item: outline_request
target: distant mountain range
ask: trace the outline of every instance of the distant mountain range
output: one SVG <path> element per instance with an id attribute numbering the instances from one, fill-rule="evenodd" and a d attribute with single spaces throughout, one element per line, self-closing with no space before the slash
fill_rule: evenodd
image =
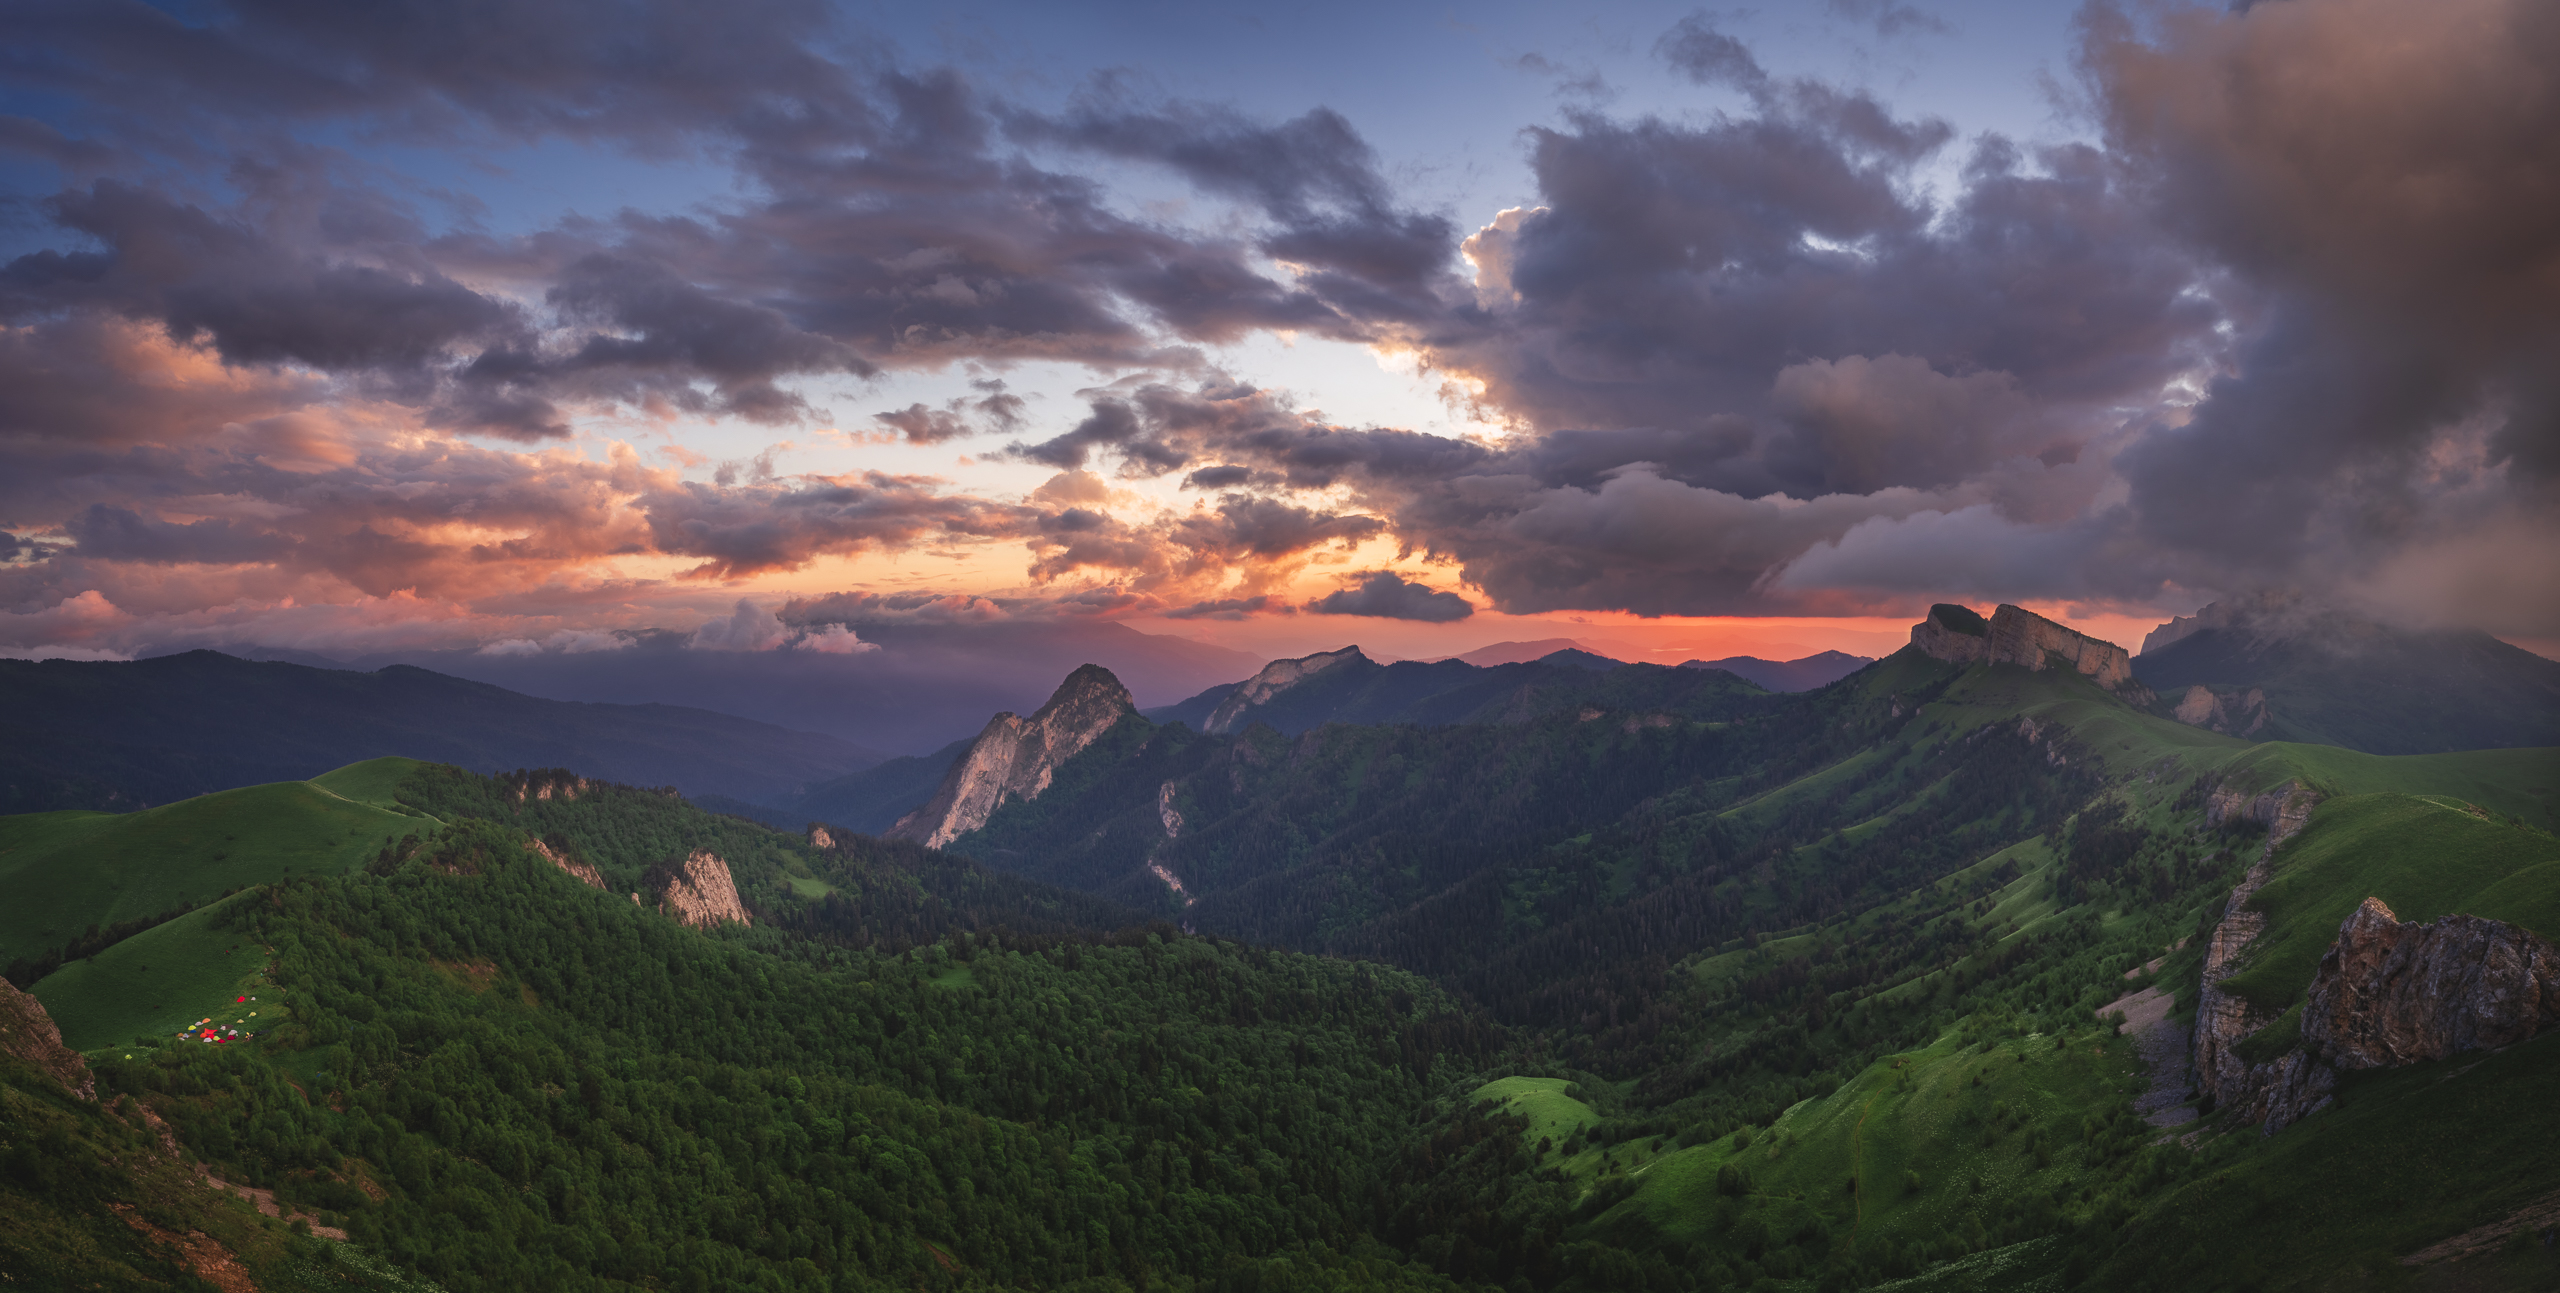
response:
<path id="1" fill-rule="evenodd" d="M 2153 631 L 2132 663 L 2133 676 L 2160 694 L 2160 707 L 2186 723 L 2253 739 L 2331 744 L 2385 755 L 2560 744 L 2560 664 L 2471 629 L 2408 630 L 2280 594 L 2216 603 Z"/>
<path id="2" fill-rule="evenodd" d="M 1772 692 L 1797 692 L 1815 690 L 1845 677 L 1874 662 L 1874 658 L 1835 651 L 1825 651 L 1814 655 L 1787 661 L 1773 661 L 1748 656 L 1686 661 L 1679 667 L 1697 669 L 1719 669 L 1747 679 Z"/>
<path id="3" fill-rule="evenodd" d="M 359 672 L 280 662 L 252 662 L 208 650 L 131 662 L 0 661 L 0 812 L 75 808 L 126 810 L 245 785 L 304 779 L 345 764 L 393 752 L 484 771 L 565 766 L 632 785 L 674 785 L 684 792 L 764 801 L 796 793 L 803 784 L 877 765 L 883 753 L 845 740 L 699 709 L 660 704 L 621 705 L 546 700 L 409 666 Z"/>
<path id="4" fill-rule="evenodd" d="M 1141 710 L 1152 722 L 1185 724 L 1205 734 L 1224 735 L 1258 723 L 1290 736 L 1326 723 L 1439 725 L 1521 721 L 1573 705 L 1645 706 L 1688 714 L 1701 706 L 1717 708 L 1737 697 L 1763 694 L 1763 689 L 1730 677 L 1719 679 L 1657 665 L 1629 664 L 1568 646 L 1533 661 L 1480 667 L 1458 658 L 1379 664 L 1355 647 L 1271 663 L 1248 679 L 1208 689 L 1179 703 Z"/>
<path id="5" fill-rule="evenodd" d="M 1729 673 L 1621 662 L 1568 646 L 1537 660 L 1480 667 L 1458 658 L 1379 664 L 1354 647 L 1267 664 L 1246 680 L 1214 686 L 1178 703 L 1139 710 L 1149 724 L 1182 724 L 1202 734 L 1223 735 L 1262 725 L 1291 736 L 1328 723 L 1440 726 L 1519 723 L 1571 708 L 1638 709 L 1696 719 L 1723 716 L 1767 704 L 1769 692 Z M 820 820 L 867 832 L 882 833 L 937 791 L 950 767 L 972 749 L 973 737 L 920 757 L 898 759 L 811 786 L 803 794 L 766 806 L 722 803 L 713 807 L 790 828 Z"/>
<path id="6" fill-rule="evenodd" d="M 891 753 L 927 752 L 975 733 L 992 710 L 1027 711 L 1041 703 L 1060 675 L 1080 662 L 1100 663 L 1125 680 L 1142 704 L 1163 705 L 1260 668 L 1264 658 L 1178 637 L 1143 633 L 1116 622 L 949 624 L 855 623 L 860 642 L 880 649 L 841 654 L 794 648 L 740 651 L 692 649 L 683 634 L 651 633 L 618 650 L 550 651 L 498 655 L 482 651 L 403 652 L 356 657 L 340 667 L 370 669 L 405 663 L 554 700 L 688 705 L 830 736 Z"/>

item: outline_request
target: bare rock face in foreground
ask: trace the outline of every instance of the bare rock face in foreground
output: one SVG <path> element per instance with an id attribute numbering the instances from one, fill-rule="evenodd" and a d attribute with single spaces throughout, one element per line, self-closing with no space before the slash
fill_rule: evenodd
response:
<path id="1" fill-rule="evenodd" d="M 707 851 L 695 850 L 668 879 L 662 897 L 662 910 L 684 924 L 698 928 L 710 928 L 725 922 L 753 924 L 737 893 L 731 871 L 723 859 Z"/>
<path id="2" fill-rule="evenodd" d="M 2379 898 L 2368 897 L 2342 927 L 2311 985 L 2301 1024 L 2305 1048 L 2340 1070 L 2392 1067 L 2521 1042 L 2560 1022 L 2560 948 L 2520 926 L 2469 915 L 2452 915 L 2431 923 L 2401 922 Z"/>
<path id="3" fill-rule="evenodd" d="M 1087 663 L 1069 676 L 1043 707 L 1028 718 L 999 712 L 961 758 L 952 765 L 931 800 L 893 825 L 885 836 L 938 848 L 979 827 L 1006 801 L 1034 799 L 1049 786 L 1057 768 L 1136 710 L 1130 693 L 1108 669 Z"/>
<path id="4" fill-rule="evenodd" d="M 84 1098 L 95 1099 L 94 1078 L 80 1055 L 63 1045 L 58 1029 L 39 1001 L 4 980 L 0 980 L 0 1052 L 34 1066 Z"/>
<path id="5" fill-rule="evenodd" d="M 1967 607 L 1939 603 L 1912 632 L 1912 643 L 1930 656 L 1958 664 L 1984 660 L 2042 670 L 2054 656 L 2113 691 L 2140 686 L 2133 681 L 2129 655 L 2122 647 L 2087 636 L 2011 604 L 2000 604 L 1988 622 Z"/>

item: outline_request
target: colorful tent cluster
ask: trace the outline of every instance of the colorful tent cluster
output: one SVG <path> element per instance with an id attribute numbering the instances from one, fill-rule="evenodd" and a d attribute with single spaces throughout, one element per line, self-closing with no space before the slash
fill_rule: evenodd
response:
<path id="1" fill-rule="evenodd" d="M 192 1037 L 206 1044 L 222 1044 L 254 1036 L 254 1033 L 245 1033 L 231 1026 L 218 1024 L 209 1017 L 199 1021 L 177 1034 L 181 1039 Z"/>

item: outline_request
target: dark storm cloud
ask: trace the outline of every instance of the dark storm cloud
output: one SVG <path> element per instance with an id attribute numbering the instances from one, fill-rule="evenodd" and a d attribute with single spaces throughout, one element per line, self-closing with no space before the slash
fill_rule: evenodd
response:
<path id="1" fill-rule="evenodd" d="M 1658 39 L 1654 48 L 1657 56 L 1701 85 L 1727 84 L 1743 90 L 1757 90 L 1768 84 L 1768 75 L 1742 41 L 1716 29 L 1714 15 L 1699 12 L 1685 17 Z"/>
<path id="2" fill-rule="evenodd" d="M 120 564 L 268 565 L 275 587 L 324 574 L 375 595 L 498 584 L 523 597 L 561 572 L 622 555 L 685 556 L 704 579 L 797 569 L 828 554 L 1013 542 L 1077 610 L 1247 614 L 1273 606 L 1252 576 L 1376 539 L 1445 562 L 1504 611 L 1748 612 L 1941 589 L 2129 596 L 2311 578 L 2405 588 L 2560 548 L 2560 153 L 2560 13 L 2535 0 L 2460 0 L 2424 13 L 2380 0 L 2289 0 L 2234 13 L 2162 11 L 2147 29 L 2100 7 L 2084 22 L 2082 72 L 2104 143 L 2032 149 L 1896 113 L 1874 95 L 1771 72 L 1707 13 L 1671 26 L 1653 52 L 1732 110 L 1666 118 L 1573 111 L 1522 136 L 1539 198 L 1463 239 L 1445 216 L 1409 208 L 1354 124 L 1321 106 L 1276 119 L 1095 89 L 1052 114 L 1004 103 L 953 70 L 906 68 L 843 39 L 825 6 L 553 2 L 470 11 L 249 0 L 190 19 L 111 0 L 19 6 L 6 36 L 11 82 L 69 107 L 41 122 L 0 118 L 0 147 L 63 169 L 35 249 L 0 270 L 0 405 L 11 604 Z M 536 442 L 617 407 L 774 423 L 813 417 L 804 383 L 1043 360 L 1107 372 L 1083 416 L 1041 425 L 1003 388 L 871 415 L 913 444 L 1001 433 L 1014 457 L 1062 470 L 1022 505 L 882 475 L 685 481 L 644 467 L 484 452 L 436 431 Z M 313 133 L 422 147 L 567 140 L 734 167 L 737 195 L 679 213 L 619 211 L 518 234 L 428 227 L 429 196 L 307 140 Z M 1297 331 L 1406 352 L 1511 433 L 1475 439 L 1331 422 L 1208 368 L 1201 347 Z M 1193 228 L 1130 207 L 1077 169 L 1096 157 L 1160 168 L 1218 208 Z M 1213 491 L 1196 510 L 1133 521 L 1109 512 L 1109 471 Z M 2491 574 L 2462 596 L 2560 624 L 2556 579 Z M 1832 0 L 1831 15 L 1890 39 L 1944 28 L 1893 0 Z"/>
<path id="3" fill-rule="evenodd" d="M 131 510 L 95 504 L 71 519 L 65 527 L 83 558 L 152 564 L 195 563 L 225 564 L 275 560 L 294 546 L 289 538 L 240 526 L 224 519 L 204 519 L 181 525 L 144 517 Z"/>
<path id="4" fill-rule="evenodd" d="M 1309 602 L 1305 608 L 1312 613 L 1350 615 L 1444 623 L 1463 619 L 1473 614 L 1475 607 L 1460 595 L 1406 581 L 1393 571 L 1379 570 L 1359 575 L 1355 584 Z"/>
<path id="5" fill-rule="evenodd" d="M 1910 35 L 1952 35 L 1954 27 L 1941 18 L 1923 9 L 1889 0 L 1827 0 L 1826 7 L 1833 16 L 1874 30 L 1880 36 L 1889 39 Z"/>
<path id="6" fill-rule="evenodd" d="M 1018 139 L 1165 165 L 1203 191 L 1253 203 L 1275 226 L 1257 245 L 1265 254 L 1301 267 L 1297 283 L 1336 311 L 1335 317 L 1308 322 L 1342 335 L 1366 336 L 1365 322 L 1416 322 L 1441 313 L 1457 232 L 1447 218 L 1399 209 L 1378 169 L 1376 154 L 1346 119 L 1326 108 L 1275 124 L 1256 122 L 1222 107 L 1187 103 L 1136 111 L 1115 103 L 1089 103 L 1057 118 L 1017 112 L 1008 118 L 1008 131 Z"/>
<path id="7" fill-rule="evenodd" d="M 12 81 L 76 97 L 95 120 L 161 143 L 190 136 L 215 138 L 252 124 L 322 119 L 359 121 L 392 136 L 429 144 L 490 133 L 628 140 L 664 146 L 719 129 L 809 130 L 863 116 L 859 99 L 846 93 L 841 69 L 813 48 L 832 28 L 827 6 L 805 0 L 750 0 L 713 9 L 681 4 L 561 2 L 485 6 L 465 13 L 429 3 L 328 4 L 299 0 L 245 0 L 197 9 L 195 22 L 136 0 L 35 0 L 11 8 Z"/>
<path id="8" fill-rule="evenodd" d="M 2123 15 L 2102 7 L 2085 14 L 2084 64 L 2112 145 L 2143 177 L 2153 216 L 2257 293 L 2264 319 L 2185 426 L 2157 428 L 2122 458 L 2144 534 L 2236 582 L 2444 582 L 2447 565 L 2474 569 L 2456 612 L 2480 618 L 2560 618 L 2560 599 L 2526 550 L 2555 542 L 2551 505 L 2560 464 L 2560 151 L 2559 10 L 2530 0 L 2474 0 L 2422 13 L 2362 0 L 2259 6 L 2231 16 L 2174 15 L 2146 39 Z M 2426 549 L 2469 550 L 2463 558 L 2391 571 Z"/>
<path id="9" fill-rule="evenodd" d="M 689 481 L 653 492 L 641 500 L 656 551 L 703 559 L 693 575 L 728 579 L 768 571 L 796 569 L 821 555 L 913 547 L 925 542 L 1013 537 L 1038 527 L 1029 510 L 933 492 L 917 482 L 873 472 L 844 478 L 742 486 L 707 485 Z"/>
<path id="10" fill-rule="evenodd" d="M 0 274 L 9 314 L 23 318 L 69 307 L 94 306 L 161 321 L 176 340 L 206 339 L 230 363 L 295 362 L 326 370 L 416 369 L 460 345 L 522 332 L 516 310 L 434 273 L 330 262 L 292 252 L 252 227 L 119 181 L 105 180 L 47 200 L 43 209 L 57 225 L 103 243 L 103 252 L 34 252 L 15 259 Z"/>

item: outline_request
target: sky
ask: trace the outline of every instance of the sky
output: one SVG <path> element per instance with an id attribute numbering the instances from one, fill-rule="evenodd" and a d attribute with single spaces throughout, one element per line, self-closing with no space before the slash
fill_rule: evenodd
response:
<path id="1" fill-rule="evenodd" d="M 116 659 L 198 645 L 291 647 L 348 657 L 405 649 L 614 650 L 658 629 L 710 650 L 858 651 L 866 625 L 1102 619 L 1275 657 L 1361 642 L 1376 655 L 1427 657 L 1549 636 L 1612 642 L 1639 658 L 1890 651 L 1932 601 L 2016 602 L 2120 643 L 2215 599 L 2280 588 L 2403 623 L 2474 625 L 2551 655 L 2560 625 L 2560 10 L 2539 0 L 2271 0 L 2238 7 L 1849 0 L 1747 9 L 1648 4 L 683 4 L 654 0 L 352 5 L 69 0 L 13 4 L 0 48 L 0 654 Z"/>

